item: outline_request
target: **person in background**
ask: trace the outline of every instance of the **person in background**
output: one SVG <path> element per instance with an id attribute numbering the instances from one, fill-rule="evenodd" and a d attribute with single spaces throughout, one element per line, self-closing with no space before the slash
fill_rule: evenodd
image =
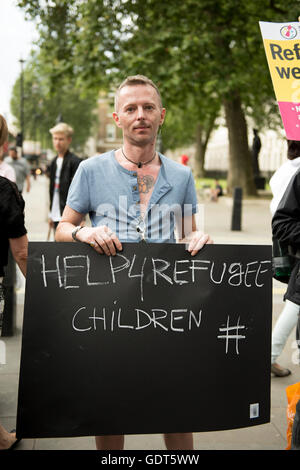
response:
<path id="1" fill-rule="evenodd" d="M 122 242 L 163 242 L 176 243 L 175 224 L 181 236 L 178 242 L 187 243 L 189 253 L 193 256 L 207 243 L 212 243 L 209 236 L 196 229 L 197 197 L 193 177 L 190 169 L 168 158 L 156 151 L 157 132 L 164 120 L 165 110 L 162 105 L 160 93 L 155 84 L 148 78 L 141 75 L 126 78 L 118 89 L 115 98 L 115 110 L 113 115 L 116 125 L 123 131 L 123 144 L 121 148 L 88 159 L 81 164 L 72 182 L 64 212 L 56 232 L 56 241 L 68 242 L 77 241 L 89 244 L 100 254 L 114 255 L 122 249 Z M 167 449 L 193 449 L 193 433 L 173 433 L 164 436 Z M 124 446 L 124 435 L 96 436 L 96 446 L 98 450 L 122 450 Z M 174 204 L 180 205 L 182 215 L 179 222 L 169 218 L 169 212 L 173 211 Z M 88 212 L 90 216 L 93 227 L 79 225 Z M 113 216 L 102 219 L 108 202 L 113 208 Z M 150 204 L 158 206 L 164 213 L 157 211 L 149 216 L 148 211 Z M 120 205 L 126 199 L 125 207 Z M 127 201 L 130 206 L 132 210 L 128 210 Z"/>
<path id="2" fill-rule="evenodd" d="M 4 268 L 7 264 L 8 256 L 8 249 L 10 248 L 13 256 L 24 276 L 26 276 L 27 258 L 28 245 L 27 232 L 24 223 L 24 201 L 18 190 L 16 185 L 7 178 L 0 176 L 0 319 L 2 318 L 5 300 L 3 293 L 3 288 L 2 284 L 4 275 Z M 14 431 L 8 432 L 0 423 L 0 450 L 7 449 L 12 449 L 18 442 Z M 5 119 L 0 114 L 0 158 L 3 154 L 3 146 L 8 137 L 8 131 Z"/>
<path id="3" fill-rule="evenodd" d="M 181 161 L 182 165 L 187 166 L 188 166 L 189 157 L 187 155 L 183 154 L 181 157 Z"/>
<path id="4" fill-rule="evenodd" d="M 252 153 L 252 163 L 253 167 L 254 177 L 258 178 L 260 174 L 259 165 L 259 155 L 261 148 L 261 141 L 257 129 L 253 129 L 253 134 Z"/>
<path id="5" fill-rule="evenodd" d="M 219 200 L 217 199 L 223 195 L 223 189 L 221 185 L 218 180 L 215 180 L 215 187 L 211 189 L 211 201 L 216 202 Z"/>
<path id="6" fill-rule="evenodd" d="M 49 188 L 50 194 L 50 204 L 49 225 L 55 229 L 60 221 L 66 202 L 69 188 L 73 178 L 80 163 L 81 159 L 69 150 L 72 141 L 73 129 L 65 123 L 59 123 L 49 131 L 52 135 L 53 146 L 57 153 L 57 156 L 52 161 L 49 168 L 48 173 L 50 180 L 50 184 Z"/>
<path id="7" fill-rule="evenodd" d="M 24 183 L 26 180 L 26 191 L 29 192 L 30 190 L 30 168 L 25 158 L 19 157 L 17 151 L 16 147 L 12 146 L 9 149 L 9 155 L 4 161 L 8 164 L 14 169 L 16 177 L 16 182 L 19 192 L 22 193 L 23 191 Z"/>
<path id="8" fill-rule="evenodd" d="M 291 374 L 290 370 L 279 365 L 277 361 L 278 358 L 282 352 L 290 334 L 296 325 L 298 320 L 299 305 L 287 299 L 285 301 L 285 305 L 273 329 L 272 334 L 271 367 L 271 372 L 278 377 L 284 377 Z M 287 156 L 288 160 L 276 170 L 269 182 L 273 197 L 270 204 L 270 210 L 273 217 L 290 181 L 300 167 L 300 141 L 288 140 L 287 143 Z"/>

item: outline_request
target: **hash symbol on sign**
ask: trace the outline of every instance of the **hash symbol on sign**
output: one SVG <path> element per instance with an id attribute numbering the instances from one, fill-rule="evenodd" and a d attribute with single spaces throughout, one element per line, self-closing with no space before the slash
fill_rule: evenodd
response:
<path id="1" fill-rule="evenodd" d="M 234 326 L 229 326 L 229 321 L 230 317 L 228 315 L 227 320 L 227 326 L 223 328 L 219 328 L 220 333 L 221 332 L 226 332 L 226 334 L 220 335 L 218 335 L 218 338 L 225 339 L 226 341 L 226 355 L 228 352 L 228 348 L 229 340 L 235 340 L 235 344 L 236 354 L 239 355 L 239 350 L 238 348 L 239 344 L 239 340 L 244 339 L 245 339 L 245 336 L 240 334 L 239 333 L 240 330 L 245 328 L 245 326 L 239 324 L 240 318 L 241 317 L 238 317 L 237 324 Z M 229 332 L 234 332 L 235 330 L 235 334 L 229 334 Z"/>

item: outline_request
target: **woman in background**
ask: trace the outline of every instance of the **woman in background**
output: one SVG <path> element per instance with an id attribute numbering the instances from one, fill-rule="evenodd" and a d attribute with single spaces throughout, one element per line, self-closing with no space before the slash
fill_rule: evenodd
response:
<path id="1" fill-rule="evenodd" d="M 3 314 L 5 298 L 4 300 L 2 283 L 4 275 L 4 268 L 7 264 L 8 258 L 8 250 L 10 249 L 15 260 L 24 276 L 26 275 L 27 255 L 28 244 L 27 233 L 24 223 L 24 201 L 15 184 L 5 177 L 0 176 L 0 336 L 1 334 L 1 319 Z M 11 449 L 16 445 L 17 441 L 15 433 L 6 431 L 0 423 L 0 450 Z M 3 154 L 3 146 L 8 138 L 8 131 L 5 119 L 0 114 L 0 158 Z"/>
<path id="2" fill-rule="evenodd" d="M 284 377 L 291 374 L 290 370 L 279 365 L 277 361 L 285 346 L 289 336 L 296 325 L 298 320 L 299 309 L 299 305 L 287 299 L 286 298 L 284 307 L 277 320 L 272 332 L 271 370 L 274 375 L 278 377 Z M 273 196 L 270 206 L 271 213 L 273 217 L 281 200 L 283 197 L 290 181 L 300 168 L 300 141 L 288 140 L 287 143 L 287 161 L 276 170 L 269 183 Z"/>

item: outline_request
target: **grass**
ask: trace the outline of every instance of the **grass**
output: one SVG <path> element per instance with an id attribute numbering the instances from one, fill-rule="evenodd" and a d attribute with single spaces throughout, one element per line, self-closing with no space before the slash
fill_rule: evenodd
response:
<path id="1" fill-rule="evenodd" d="M 196 178 L 195 181 L 196 189 L 200 189 L 206 186 L 211 187 L 211 188 L 215 187 L 215 179 L 213 178 Z M 218 180 L 223 189 L 226 189 L 227 187 L 227 181 L 224 179 L 220 179 Z"/>
<path id="2" fill-rule="evenodd" d="M 215 179 L 213 178 L 195 178 L 195 181 L 196 189 L 200 189 L 206 186 L 209 187 L 213 188 L 215 185 Z M 223 189 L 226 190 L 227 188 L 227 180 L 225 179 L 220 179 L 218 180 Z M 269 181 L 267 179 L 266 183 L 265 188 L 266 191 L 270 191 Z"/>

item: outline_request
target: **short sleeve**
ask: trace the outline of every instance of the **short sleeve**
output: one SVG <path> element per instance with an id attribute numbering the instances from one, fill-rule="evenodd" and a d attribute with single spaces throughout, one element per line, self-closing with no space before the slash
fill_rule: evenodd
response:
<path id="1" fill-rule="evenodd" d="M 7 225 L 7 234 L 8 238 L 18 238 L 26 234 L 28 232 L 27 231 L 24 224 L 24 214 L 20 213 L 15 213 L 14 215 L 9 218 Z"/>
<path id="2" fill-rule="evenodd" d="M 69 189 L 67 200 L 67 205 L 72 209 L 82 214 L 87 214 L 90 210 L 90 205 L 89 186 L 87 176 L 83 165 L 80 164 L 75 174 Z"/>

